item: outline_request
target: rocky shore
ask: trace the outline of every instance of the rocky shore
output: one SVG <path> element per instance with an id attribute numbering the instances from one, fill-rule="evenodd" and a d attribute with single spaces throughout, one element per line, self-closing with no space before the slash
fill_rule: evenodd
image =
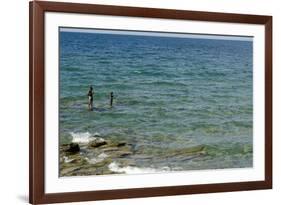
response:
<path id="1" fill-rule="evenodd" d="M 64 144 L 60 145 L 60 176 L 76 176 L 95 175 L 112 174 L 116 173 L 112 171 L 107 166 L 115 160 L 121 163 L 125 166 L 134 164 L 129 164 L 128 160 L 124 160 L 124 157 L 133 154 L 132 146 L 124 142 L 116 142 L 105 140 L 99 136 L 95 135 L 88 143 L 76 143 Z"/>
<path id="2" fill-rule="evenodd" d="M 135 148 L 137 147 L 124 141 L 115 141 L 107 140 L 103 139 L 100 135 L 96 134 L 97 135 L 92 136 L 88 142 L 78 143 L 60 144 L 60 177 L 69 176 L 76 176 L 99 175 L 127 173 L 122 169 L 118 169 L 115 167 L 117 162 L 119 167 L 129 167 L 133 168 L 136 167 L 136 159 L 140 159 L 147 158 L 152 160 L 157 157 L 166 158 L 175 158 L 175 160 L 188 160 L 205 155 L 205 147 L 200 145 L 176 150 L 168 151 L 162 150 L 160 154 L 155 153 L 151 155 L 144 153 L 141 147 Z M 165 169 L 166 171 L 170 171 L 170 169 Z"/>

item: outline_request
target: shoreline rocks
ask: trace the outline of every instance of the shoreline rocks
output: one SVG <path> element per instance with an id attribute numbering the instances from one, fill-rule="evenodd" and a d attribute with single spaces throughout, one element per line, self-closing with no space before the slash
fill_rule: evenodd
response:
<path id="1" fill-rule="evenodd" d="M 76 143 L 64 144 L 60 145 L 60 176 L 81 176 L 92 175 L 113 174 L 117 174 L 109 169 L 108 165 L 114 161 L 123 161 L 126 165 L 126 158 L 133 154 L 132 146 L 123 141 L 118 142 L 102 139 L 100 135 L 96 133 L 88 143 Z"/>
<path id="2" fill-rule="evenodd" d="M 159 159 L 173 159 L 181 161 L 189 160 L 198 157 L 206 155 L 205 146 L 201 145 L 188 147 L 179 149 L 163 149 L 160 147 L 155 147 L 151 145 L 135 146 L 124 141 L 113 141 L 104 139 L 96 133 L 89 142 L 74 143 L 64 144 L 60 145 L 60 177 L 69 176 L 78 176 L 97 175 L 116 174 L 120 174 L 120 172 L 115 172 L 111 170 L 109 165 L 114 162 L 118 163 L 121 167 L 132 166 L 137 166 L 145 160 L 148 162 L 147 166 L 153 166 L 152 161 Z"/>

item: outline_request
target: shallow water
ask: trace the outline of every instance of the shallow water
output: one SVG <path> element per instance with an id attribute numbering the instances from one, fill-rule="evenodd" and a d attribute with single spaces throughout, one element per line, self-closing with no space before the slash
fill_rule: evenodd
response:
<path id="1" fill-rule="evenodd" d="M 104 34 L 60 32 L 60 105 L 60 142 L 64 143 L 84 141 L 95 133 L 99 133 L 104 139 L 125 141 L 133 145 L 136 152 L 130 159 L 135 161 L 136 166 L 145 170 L 181 170 L 248 167 L 252 167 L 252 119 L 253 115 L 252 100 L 252 55 L 253 43 L 246 41 L 220 40 L 137 36 Z M 167 156 L 176 151 L 191 146 L 203 145 L 206 151 L 205 155 L 195 157 Z M 95 93 L 94 98 L 94 112 L 87 111 L 87 94 L 89 85 L 93 85 Z M 110 109 L 109 102 L 109 93 L 114 92 L 114 105 Z M 113 164 L 114 169 L 123 169 Z"/>

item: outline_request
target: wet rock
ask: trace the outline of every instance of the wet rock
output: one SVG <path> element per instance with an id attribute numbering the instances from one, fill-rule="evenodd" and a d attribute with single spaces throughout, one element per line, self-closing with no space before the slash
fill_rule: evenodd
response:
<path id="1" fill-rule="evenodd" d="M 109 147 L 102 149 L 103 152 L 107 152 L 118 151 L 118 148 L 116 147 Z"/>
<path id="2" fill-rule="evenodd" d="M 77 143 L 70 143 L 68 147 L 65 151 L 71 154 L 75 154 L 79 152 L 80 150 L 79 144 Z"/>
<path id="3" fill-rule="evenodd" d="M 148 155 L 137 154 L 131 157 L 138 160 L 143 160 L 152 159 L 153 157 L 154 156 Z"/>
<path id="4" fill-rule="evenodd" d="M 62 152 L 66 152 L 67 149 L 69 149 L 69 144 L 61 144 L 60 146 L 60 150 L 61 154 Z"/>
<path id="5" fill-rule="evenodd" d="M 108 142 L 101 138 L 97 138 L 93 140 L 89 143 L 89 147 L 91 147 L 95 148 L 99 147 L 103 145 L 106 145 L 107 143 Z"/>
<path id="6" fill-rule="evenodd" d="M 75 176 L 79 176 L 96 175 L 113 174 L 115 173 L 110 170 L 109 171 L 108 165 L 113 161 L 110 159 L 104 159 L 103 161 L 93 164 L 87 164 L 83 166 L 82 166 L 78 169 L 74 169 L 74 171 L 70 173 L 68 172 L 67 176 L 68 175 Z"/>
<path id="7" fill-rule="evenodd" d="M 121 147 L 126 145 L 126 142 L 118 142 L 117 145 L 117 147 Z"/>
<path id="8" fill-rule="evenodd" d="M 70 159 L 68 163 L 77 164 L 81 164 L 82 165 L 88 162 L 87 161 L 87 160 L 81 157 L 75 157 L 77 158 Z"/>
<path id="9" fill-rule="evenodd" d="M 96 168 L 100 167 L 104 167 L 111 163 L 112 161 L 112 159 L 106 158 L 108 159 L 104 159 L 104 160 L 93 165 L 92 166 L 92 167 L 96 167 Z"/>
<path id="10" fill-rule="evenodd" d="M 71 176 L 73 172 L 75 172 L 79 170 L 81 168 L 79 167 L 66 167 L 68 168 L 61 169 L 60 172 L 60 176 Z"/>
<path id="11" fill-rule="evenodd" d="M 108 165 L 114 161 L 121 162 L 127 166 L 130 165 L 134 165 L 134 160 L 130 159 L 133 156 L 134 152 L 132 148 L 133 146 L 124 141 L 112 140 L 106 140 L 100 137 L 99 133 L 95 133 L 90 142 L 85 144 L 72 143 L 70 144 L 60 144 L 60 176 L 77 176 L 96 175 L 113 174 L 117 173 L 109 169 Z"/>
<path id="12" fill-rule="evenodd" d="M 64 157 L 64 162 L 60 163 L 60 176 L 74 176 L 74 172 L 75 173 L 79 170 L 88 165 L 89 165 L 88 161 L 83 157 L 82 157 L 78 154 L 76 155 L 69 155 L 69 157 Z"/>
<path id="13" fill-rule="evenodd" d="M 121 151 L 117 153 L 120 157 L 124 157 L 134 154 L 132 152 L 128 151 Z"/>
<path id="14" fill-rule="evenodd" d="M 108 153 L 110 157 L 116 159 L 116 158 L 120 158 L 128 156 L 133 154 L 134 153 L 129 150 L 118 150 L 116 151 L 115 151 Z"/>
<path id="15" fill-rule="evenodd" d="M 78 154 L 74 155 L 72 155 L 64 156 L 63 159 L 64 161 L 61 163 L 60 168 L 62 168 L 74 166 L 82 166 L 86 164 L 88 164 L 88 160 L 84 157 L 83 157 Z"/>

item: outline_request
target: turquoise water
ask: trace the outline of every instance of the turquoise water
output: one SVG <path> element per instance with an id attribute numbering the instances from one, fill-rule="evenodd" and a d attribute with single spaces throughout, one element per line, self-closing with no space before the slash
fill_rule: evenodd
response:
<path id="1" fill-rule="evenodd" d="M 252 91 L 253 45 L 252 41 L 218 40 L 202 39 L 105 34 L 60 32 L 60 102 L 59 107 L 60 143 L 69 143 L 75 138 L 83 139 L 98 132 L 104 139 L 121 140 L 133 144 L 138 152 L 151 157 L 135 157 L 136 165 L 141 168 L 150 167 L 157 168 L 168 167 L 180 170 L 221 168 L 252 167 L 252 132 L 253 118 Z M 197 145 L 203 145 L 207 151 L 206 155 L 190 160 L 186 160 L 179 157 L 165 157 L 166 153 L 170 153 L 176 150 Z M 93 85 L 95 93 L 94 98 L 94 111 L 87 111 L 87 94 L 89 85 Z M 111 91 L 115 94 L 113 109 L 109 105 L 109 95 Z"/>

